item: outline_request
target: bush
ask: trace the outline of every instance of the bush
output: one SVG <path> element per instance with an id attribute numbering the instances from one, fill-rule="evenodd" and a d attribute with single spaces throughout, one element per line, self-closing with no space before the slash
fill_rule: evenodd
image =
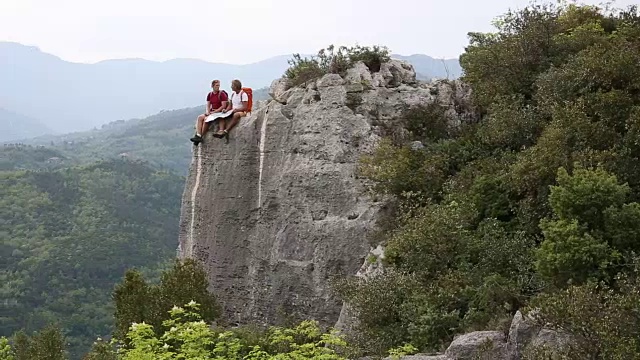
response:
<path id="1" fill-rule="evenodd" d="M 54 325 L 49 325 L 29 337 L 24 331 L 18 331 L 13 338 L 13 347 L 10 346 L 6 338 L 0 338 L 0 360 L 67 360 L 66 340 L 60 328 Z"/>
<path id="2" fill-rule="evenodd" d="M 337 48 L 331 45 L 326 48 L 320 50 L 316 55 L 309 58 L 302 58 L 300 54 L 294 54 L 292 59 L 287 60 L 290 66 L 285 73 L 285 77 L 291 79 L 294 86 L 299 85 L 318 78 L 326 74 L 331 73 L 344 75 L 347 70 L 357 62 L 361 61 L 373 72 L 379 71 L 382 63 L 390 60 L 389 51 L 386 47 L 374 46 L 372 48 L 359 46 L 351 47 L 341 46 Z"/>
<path id="3" fill-rule="evenodd" d="M 563 167 L 558 170 L 558 186 L 552 186 L 549 201 L 554 216 L 542 220 L 541 225 L 545 238 L 537 252 L 537 267 L 541 275 L 554 285 L 561 287 L 571 284 L 581 284 L 589 280 L 608 280 L 621 270 L 619 262 L 626 256 L 630 256 L 632 252 L 640 250 L 640 203 L 625 203 L 630 189 L 627 184 L 618 184 L 616 177 L 601 169 L 587 169 L 576 166 L 571 176 Z"/>
<path id="4" fill-rule="evenodd" d="M 446 108 L 436 103 L 430 103 L 425 105 L 420 105 L 408 108 L 403 113 L 402 117 L 404 121 L 405 127 L 411 134 L 411 140 L 425 142 L 430 142 L 439 140 L 449 138 L 453 129 L 451 128 L 448 117 L 445 115 Z"/>
<path id="5" fill-rule="evenodd" d="M 531 255 L 534 243 L 526 234 L 508 229 L 504 224 L 495 220 L 485 220 L 475 230 L 473 224 L 477 214 L 470 203 L 430 204 L 416 211 L 411 219 L 404 221 L 388 242 L 385 254 L 386 274 L 365 280 L 356 278 L 345 282 L 337 290 L 357 315 L 356 335 L 349 341 L 359 348 L 380 354 L 387 349 L 409 343 L 423 350 L 435 351 L 442 350 L 457 332 L 487 328 L 504 328 L 504 323 L 524 302 L 526 298 L 537 286 Z"/>
<path id="6" fill-rule="evenodd" d="M 161 325 L 170 315 L 164 310 L 193 300 L 200 304 L 203 321 L 211 322 L 219 317 L 221 310 L 214 295 L 207 290 L 208 286 L 207 274 L 200 264 L 193 260 L 188 259 L 183 261 L 177 259 L 172 268 L 162 274 L 160 283 L 155 285 L 149 285 L 138 271 L 132 270 L 127 271 L 123 282 L 117 285 L 113 294 L 115 306 L 115 325 L 114 337 L 120 340 L 126 340 L 126 336 L 132 323 L 140 323 L 144 322 L 151 325 L 156 331 L 161 331 Z"/>
<path id="7" fill-rule="evenodd" d="M 11 347 L 7 338 L 5 337 L 0 337 L 0 360 L 15 360 L 14 353 Z"/>
<path id="8" fill-rule="evenodd" d="M 334 331 L 322 333 L 314 321 L 303 321 L 294 328 L 271 327 L 254 343 L 247 342 L 244 337 L 232 331 L 211 329 L 201 318 L 199 306 L 196 302 L 191 302 L 182 307 L 175 307 L 169 311 L 169 318 L 163 322 L 161 331 L 146 323 L 132 323 L 127 335 L 131 347 L 119 350 L 118 358 L 124 360 L 192 359 L 234 360 L 309 359 L 344 360 L 342 356 L 338 355 L 335 349 L 345 348 L 346 344 Z"/>
<path id="9" fill-rule="evenodd" d="M 639 358 L 640 350 L 640 263 L 636 257 L 635 264 L 630 264 L 632 270 L 627 274 L 621 274 L 616 279 L 616 286 L 612 287 L 605 284 L 592 283 L 579 286 L 572 286 L 560 292 L 541 295 L 532 301 L 530 307 L 538 309 L 537 317 L 539 322 L 555 330 L 570 334 L 571 341 L 566 349 L 547 349 L 546 352 L 556 356 L 563 355 L 562 359 L 607 359 L 618 360 Z M 535 356 L 545 350 L 530 348 L 526 359 L 548 359 L 552 357 Z"/>

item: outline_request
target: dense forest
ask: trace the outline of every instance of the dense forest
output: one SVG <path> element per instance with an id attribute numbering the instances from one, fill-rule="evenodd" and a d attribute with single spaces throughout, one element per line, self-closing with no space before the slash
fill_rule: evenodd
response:
<path id="1" fill-rule="evenodd" d="M 112 340 L 94 342 L 86 360 L 217 359 L 341 359 L 367 354 L 380 355 L 441 351 L 456 335 L 468 331 L 507 328 L 515 312 L 535 310 L 543 324 L 572 334 L 569 347 L 526 353 L 526 359 L 640 359 L 640 14 L 635 6 L 622 10 L 562 3 L 535 5 L 497 17 L 493 33 L 469 33 L 470 42 L 460 60 L 465 73 L 461 80 L 473 87 L 470 110 L 478 120 L 453 126 L 438 109 L 419 107 L 406 109 L 404 125 L 410 136 L 385 138 L 373 154 L 362 157 L 359 173 L 371 182 L 371 192 L 391 198 L 393 210 L 382 223 L 385 273 L 370 279 L 350 278 L 338 283 L 336 290 L 353 308 L 358 320 L 353 333 L 343 337 L 308 320 L 288 328 L 229 328 L 220 317 L 214 294 L 207 293 L 204 271 L 193 263 L 169 263 L 175 244 L 182 178 L 142 163 L 123 159 L 84 163 L 76 153 L 78 165 L 57 167 L 37 159 L 48 158 L 41 149 L 21 149 L 20 166 L 3 159 L 2 184 L 2 263 L 1 301 L 11 307 L 1 317 L 0 347 L 0 359 L 66 359 L 65 341 L 71 342 L 71 357 L 78 358 L 80 345 L 98 336 L 113 335 Z M 310 59 L 295 56 L 286 75 L 298 84 L 330 72 L 341 73 L 355 61 L 363 61 L 372 68 L 389 57 L 385 47 L 332 48 Z M 57 146 L 58 158 L 73 158 Z M 424 147 L 409 146 L 418 140 Z"/>
<path id="2" fill-rule="evenodd" d="M 538 309 L 545 322 L 576 335 L 576 345 L 561 359 L 636 359 L 640 357 L 640 109 L 640 14 L 635 6 L 623 11 L 561 3 L 532 5 L 521 11 L 508 13 L 495 20 L 495 33 L 471 33 L 468 47 L 460 60 L 466 74 L 461 79 L 472 87 L 473 109 L 481 120 L 452 127 L 440 116 L 419 116 L 444 113 L 418 107 L 406 111 L 407 126 L 412 137 L 403 141 L 385 140 L 374 154 L 363 159 L 361 173 L 373 182 L 372 191 L 393 196 L 397 210 L 386 229 L 385 275 L 370 281 L 353 279 L 344 286 L 343 293 L 358 311 L 360 336 L 352 340 L 364 349 L 380 351 L 406 342 L 424 350 L 441 350 L 458 333 L 481 329 L 506 329 L 516 310 Z M 407 141 L 421 141 L 423 149 L 407 146 Z"/>
<path id="3" fill-rule="evenodd" d="M 131 266 L 142 269 L 150 276 L 157 278 L 160 270 L 175 256 L 181 193 L 183 188 L 183 177 L 157 170 L 143 163 L 124 160 L 108 160 L 84 165 L 55 169 L 0 171 L 0 256 L 2 260 L 0 278 L 0 303 L 4 304 L 0 319 L 0 335 L 8 336 L 20 329 L 33 332 L 53 322 L 65 329 L 72 353 L 84 349 L 98 336 L 108 335 L 112 328 L 113 308 L 110 297 L 115 284 Z"/>

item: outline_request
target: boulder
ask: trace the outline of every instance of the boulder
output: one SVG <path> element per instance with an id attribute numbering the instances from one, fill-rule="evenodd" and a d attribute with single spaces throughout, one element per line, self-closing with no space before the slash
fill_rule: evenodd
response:
<path id="1" fill-rule="evenodd" d="M 520 359 L 525 348 L 538 334 L 541 329 L 541 325 L 536 322 L 532 317 L 523 315 L 521 311 L 517 311 L 510 326 L 507 347 L 510 354 L 513 359 Z"/>
<path id="2" fill-rule="evenodd" d="M 445 355 L 453 360 L 475 360 L 477 359 L 506 360 L 508 356 L 507 353 L 505 336 L 502 332 L 496 331 L 476 331 L 456 337 L 445 352 Z"/>

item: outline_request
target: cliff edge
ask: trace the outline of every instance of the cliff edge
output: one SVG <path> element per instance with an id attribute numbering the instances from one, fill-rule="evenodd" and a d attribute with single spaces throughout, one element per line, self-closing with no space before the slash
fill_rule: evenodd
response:
<path id="1" fill-rule="evenodd" d="M 315 319 L 326 325 L 333 325 L 338 318 L 343 303 L 330 292 L 330 277 L 356 274 L 371 249 L 369 241 L 383 204 L 367 197 L 364 183 L 356 175 L 357 162 L 362 154 L 371 151 L 379 140 L 385 124 L 392 124 L 399 119 L 405 106 L 437 102 L 450 107 L 454 119 L 456 97 L 464 97 L 457 82 L 445 82 L 427 84 L 418 82 L 413 67 L 405 62 L 393 60 L 384 64 L 379 72 L 372 73 L 360 62 L 344 76 L 329 74 L 304 86 L 290 87 L 286 79 L 274 80 L 270 93 L 273 100 L 259 106 L 231 131 L 228 144 L 207 134 L 203 143 L 193 149 L 193 157 L 182 200 L 178 256 L 182 258 L 194 258 L 202 262 L 208 271 L 211 288 L 223 305 L 226 320 L 236 324 L 253 323 L 276 324 L 286 320 Z"/>

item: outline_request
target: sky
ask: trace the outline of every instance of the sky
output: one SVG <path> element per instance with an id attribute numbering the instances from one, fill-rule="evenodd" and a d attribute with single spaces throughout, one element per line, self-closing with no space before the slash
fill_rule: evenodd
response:
<path id="1" fill-rule="evenodd" d="M 141 58 L 160 61 L 176 58 L 194 58 L 212 62 L 243 64 L 256 62 L 273 56 L 297 53 L 310 54 L 329 45 L 385 45 L 394 53 L 404 55 L 425 54 L 438 58 L 458 58 L 468 42 L 467 33 L 492 31 L 491 21 L 508 10 L 521 8 L 529 4 L 529 0 L 344 0 L 305 1 L 301 0 L 36 0 L 0 0 L 0 41 L 9 41 L 37 47 L 68 61 L 88 63 L 117 58 Z M 617 0 L 614 5 L 622 8 L 638 0 Z M 582 3 L 596 4 L 602 1 L 587 1 Z"/>

